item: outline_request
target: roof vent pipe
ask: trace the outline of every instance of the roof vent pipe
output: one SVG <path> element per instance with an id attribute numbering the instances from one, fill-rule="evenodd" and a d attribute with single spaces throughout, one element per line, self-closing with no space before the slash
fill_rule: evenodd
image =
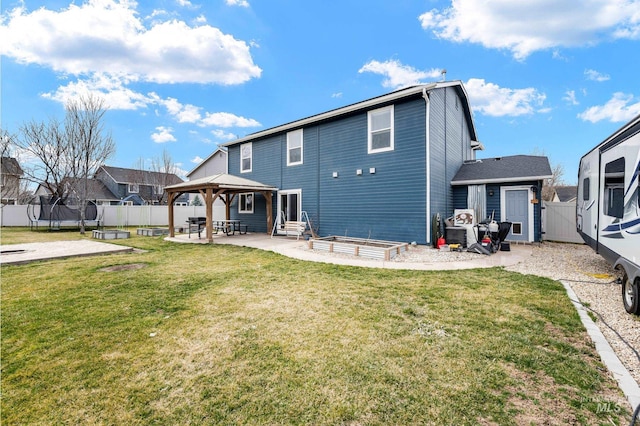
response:
<path id="1" fill-rule="evenodd" d="M 441 71 L 442 79 L 441 81 L 446 81 L 446 75 L 447 71 L 446 69 L 442 69 Z"/>

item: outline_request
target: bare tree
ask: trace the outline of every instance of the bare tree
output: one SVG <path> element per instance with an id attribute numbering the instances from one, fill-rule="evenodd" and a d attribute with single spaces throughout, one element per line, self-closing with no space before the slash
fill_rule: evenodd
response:
<path id="1" fill-rule="evenodd" d="M 551 201 L 555 193 L 556 187 L 564 185 L 564 179 L 563 181 L 564 171 L 564 166 L 560 163 L 555 164 L 551 164 L 551 168 L 552 174 L 551 178 L 548 178 L 543 181 L 543 185 L 541 197 L 543 201 Z M 535 147 L 532 151 L 531 155 L 540 156 L 546 156 L 545 151 L 537 147 Z"/>
<path id="2" fill-rule="evenodd" d="M 71 145 L 71 166 L 72 172 L 71 176 L 75 183 L 74 187 L 77 194 L 80 206 L 80 231 L 83 235 L 85 231 L 85 216 L 89 193 L 89 178 L 93 176 L 100 166 L 115 153 L 115 143 L 109 133 L 105 132 L 103 125 L 103 121 L 106 111 L 104 99 L 89 95 L 80 97 L 67 103 L 65 121 L 65 135 L 67 140 Z"/>
<path id="3" fill-rule="evenodd" d="M 161 157 L 152 159 L 150 178 L 152 179 L 151 185 L 153 185 L 153 201 L 157 204 L 165 204 L 167 201 L 167 196 L 164 190 L 165 187 L 172 184 L 178 183 L 176 176 L 177 172 L 177 168 L 170 154 L 167 150 L 163 150 Z"/>
<path id="4" fill-rule="evenodd" d="M 80 211 L 80 233 L 85 234 L 85 216 L 89 193 L 88 181 L 96 171 L 115 151 L 115 144 L 110 134 L 104 130 L 103 121 L 106 110 L 103 99 L 88 94 L 68 102 L 65 108 L 65 118 L 63 123 L 51 118 L 48 122 L 39 122 L 33 121 L 26 123 L 20 128 L 21 138 L 16 139 L 17 146 L 35 160 L 29 167 L 25 167 L 25 179 L 44 186 L 53 196 L 65 200 L 72 195 L 78 200 Z"/>
<path id="5" fill-rule="evenodd" d="M 23 164 L 24 178 L 30 182 L 42 185 L 53 197 L 65 199 L 67 195 L 64 189 L 64 183 L 66 178 L 71 175 L 71 170 L 69 160 L 70 145 L 64 137 L 64 131 L 59 121 L 52 119 L 48 122 L 31 121 L 23 124 L 20 129 L 21 137 L 16 139 L 16 144 L 26 156 L 30 157 L 33 161 Z"/>
<path id="6" fill-rule="evenodd" d="M 556 188 L 564 184 L 563 178 L 564 172 L 564 166 L 559 163 L 552 166 L 552 174 L 551 178 L 545 179 L 543 183 L 542 194 L 542 199 L 545 201 L 552 201 Z"/>
<path id="7" fill-rule="evenodd" d="M 12 150 L 15 143 L 14 138 L 7 130 L 0 128 L 0 157 L 8 157 L 13 156 Z"/>

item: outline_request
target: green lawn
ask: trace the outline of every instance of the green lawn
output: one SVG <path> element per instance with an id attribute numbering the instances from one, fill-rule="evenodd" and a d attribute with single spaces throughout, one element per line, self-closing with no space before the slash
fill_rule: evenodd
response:
<path id="1" fill-rule="evenodd" d="M 435 424 L 627 424 L 630 417 L 625 401 L 604 369 L 561 284 L 548 279 L 511 273 L 500 269 L 442 272 L 379 270 L 303 262 L 268 252 L 232 246 L 166 243 L 161 237 L 134 237 L 116 242 L 144 249 L 135 253 L 50 261 L 1 268 L 2 292 L 2 424 Z M 2 244 L 56 238 L 56 234 L 2 228 Z"/>

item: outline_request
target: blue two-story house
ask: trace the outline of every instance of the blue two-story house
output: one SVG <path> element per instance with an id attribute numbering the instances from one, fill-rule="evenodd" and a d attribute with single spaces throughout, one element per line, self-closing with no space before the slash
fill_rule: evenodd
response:
<path id="1" fill-rule="evenodd" d="M 484 148 L 477 138 L 467 94 L 461 82 L 441 82 L 411 87 L 255 133 L 225 144 L 228 150 L 228 173 L 278 188 L 273 201 L 273 217 L 281 220 L 300 221 L 305 211 L 314 229 L 322 236 L 335 235 L 398 241 L 415 241 L 421 244 L 431 243 L 431 223 L 433 214 L 450 215 L 454 209 L 452 180 L 464 162 L 475 159 L 476 150 Z M 265 223 L 267 201 L 258 193 L 243 193 L 235 198 L 230 210 L 232 218 L 248 224 L 253 231 L 270 232 Z"/>

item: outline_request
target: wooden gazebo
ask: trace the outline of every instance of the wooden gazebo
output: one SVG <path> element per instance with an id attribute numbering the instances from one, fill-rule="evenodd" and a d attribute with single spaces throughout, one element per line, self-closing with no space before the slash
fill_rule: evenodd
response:
<path id="1" fill-rule="evenodd" d="M 272 208 L 272 193 L 278 188 L 236 176 L 227 174 L 219 174 L 164 187 L 168 195 L 169 236 L 175 237 L 174 222 L 174 202 L 182 193 L 199 193 L 203 197 L 206 208 L 206 237 L 209 242 L 213 242 L 213 204 L 218 197 L 225 203 L 226 209 L 226 220 L 230 220 L 230 206 L 236 195 L 240 193 L 255 192 L 262 194 L 266 201 L 266 214 L 267 230 L 273 225 Z"/>

